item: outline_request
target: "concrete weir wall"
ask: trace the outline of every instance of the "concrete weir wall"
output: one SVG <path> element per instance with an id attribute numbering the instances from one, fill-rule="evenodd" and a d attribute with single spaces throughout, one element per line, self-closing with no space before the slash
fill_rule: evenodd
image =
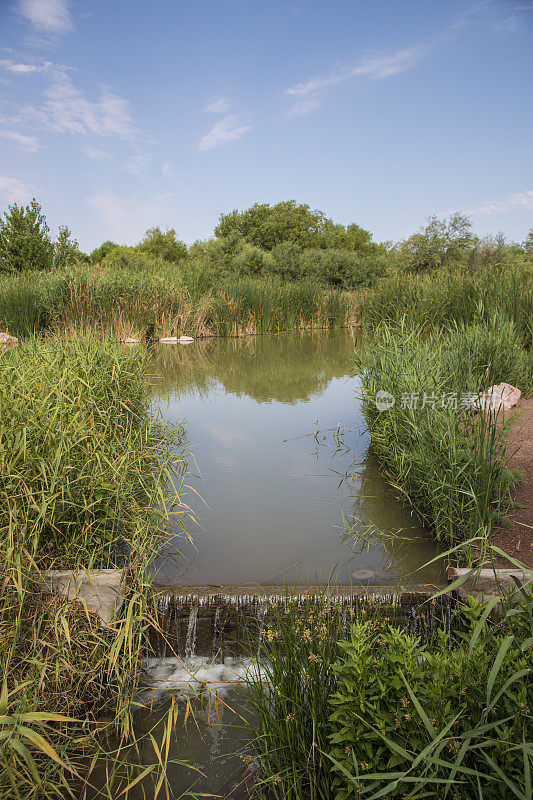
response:
<path id="1" fill-rule="evenodd" d="M 208 657 L 215 662 L 223 662 L 229 656 L 235 658 L 250 652 L 275 609 L 288 604 L 303 614 L 312 613 L 313 606 L 326 600 L 343 618 L 346 632 L 350 621 L 365 614 L 377 613 L 417 635 L 430 636 L 434 626 L 450 608 L 449 597 L 435 603 L 430 602 L 432 591 L 426 588 L 397 590 L 391 587 L 351 586 L 323 587 L 291 587 L 287 589 L 278 586 L 248 587 L 188 587 L 158 586 L 156 600 L 159 629 L 152 628 L 150 635 L 152 654 L 158 658 L 181 658 Z"/>

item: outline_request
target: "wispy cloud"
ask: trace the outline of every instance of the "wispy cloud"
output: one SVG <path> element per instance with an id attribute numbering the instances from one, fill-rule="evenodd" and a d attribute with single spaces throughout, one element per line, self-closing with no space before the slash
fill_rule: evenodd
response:
<path id="1" fill-rule="evenodd" d="M 113 157 L 108 153 L 104 151 L 94 148 L 90 147 L 86 147 L 84 153 L 90 158 L 94 160 L 111 161 Z"/>
<path id="2" fill-rule="evenodd" d="M 320 105 L 320 93 L 332 87 L 352 79 L 382 80 L 393 76 L 412 68 L 427 52 L 427 46 L 417 46 L 398 50 L 390 54 L 378 53 L 369 53 L 364 56 L 354 65 L 344 67 L 324 75 L 320 75 L 303 82 L 293 85 L 284 92 L 289 96 L 295 99 L 295 104 L 289 113 L 307 113 Z"/>
<path id="3" fill-rule="evenodd" d="M 108 189 L 103 189 L 86 199 L 86 203 L 97 212 L 101 219 L 102 226 L 106 231 L 105 235 L 114 240 L 130 242 L 140 240 L 145 231 L 151 226 L 156 225 L 163 226 L 170 225 L 176 213 L 173 194 L 165 193 L 137 196 L 120 196 Z"/>
<path id="4" fill-rule="evenodd" d="M 73 27 L 68 0 L 19 0 L 18 4 L 18 8 L 21 14 L 37 29 L 48 33 L 59 34 L 69 32 Z"/>
<path id="5" fill-rule="evenodd" d="M 65 67 L 53 69 L 52 81 L 43 93 L 44 102 L 40 107 L 29 106 L 22 110 L 24 114 L 45 127 L 58 133 L 109 135 L 124 139 L 131 139 L 139 132 L 133 121 L 128 101 L 120 97 L 106 87 L 101 90 L 99 99 L 95 101 L 88 100 L 71 79 Z"/>
<path id="6" fill-rule="evenodd" d="M 466 215 L 477 217 L 505 213 L 522 210 L 533 210 L 533 190 L 526 190 L 521 192 L 505 195 L 503 198 L 487 201 L 477 206 L 465 210 Z"/>
<path id="7" fill-rule="evenodd" d="M 7 140 L 13 141 L 27 151 L 33 153 L 40 149 L 41 146 L 37 138 L 14 131 L 0 130 L 0 137 Z"/>
<path id="8" fill-rule="evenodd" d="M 0 176 L 0 202 L 3 207 L 9 204 L 16 203 L 22 203 L 26 201 L 30 198 L 32 192 L 30 188 L 20 181 L 19 179 L 5 176 Z"/>
<path id="9" fill-rule="evenodd" d="M 225 97 L 221 97 L 209 103 L 205 108 L 204 111 L 208 113 L 226 113 L 229 109 L 229 102 Z"/>
<path id="10" fill-rule="evenodd" d="M 31 75 L 43 71 L 43 68 L 49 66 L 49 62 L 45 62 L 45 65 L 38 65 L 19 62 L 16 62 L 9 59 L 0 59 L 0 68 L 8 71 L 14 74 L 21 75 Z"/>
<path id="11" fill-rule="evenodd" d="M 233 115 L 229 115 L 214 125 L 208 133 L 204 135 L 198 144 L 198 149 L 202 151 L 207 151 L 215 147 L 230 141 L 240 139 L 251 130 L 251 126 L 247 125 L 239 125 L 238 118 Z"/>

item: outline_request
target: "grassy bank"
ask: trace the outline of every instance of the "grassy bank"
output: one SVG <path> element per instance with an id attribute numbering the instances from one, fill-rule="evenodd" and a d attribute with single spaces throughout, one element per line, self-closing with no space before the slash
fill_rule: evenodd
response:
<path id="1" fill-rule="evenodd" d="M 500 519 L 509 501 L 509 490 L 515 478 L 506 467 L 508 458 L 505 442 L 506 425 L 502 423 L 502 416 L 473 413 L 466 408 L 469 398 L 502 381 L 510 382 L 526 393 L 531 392 L 533 383 L 533 363 L 531 354 L 521 346 L 521 337 L 515 324 L 495 315 L 490 322 L 471 325 L 459 324 L 431 336 L 409 325 L 385 326 L 365 351 L 363 379 L 363 409 L 372 439 L 372 447 L 393 487 L 404 500 L 410 504 L 437 539 L 452 544 L 488 530 L 494 521 Z M 380 411 L 375 402 L 377 391 L 388 392 L 395 400 L 393 408 Z"/>
<path id="2" fill-rule="evenodd" d="M 170 476 L 183 472 L 183 463 L 178 463 L 172 449 L 182 435 L 151 416 L 142 354 L 119 351 L 113 343 L 88 336 L 71 341 L 51 337 L 45 341 L 29 340 L 14 350 L 0 352 L 0 553 L 2 565 L 0 607 L 0 662 L 4 679 L 0 703 L 0 794 L 2 798 L 83 797 L 97 764 L 106 759 L 104 731 L 111 728 L 117 732 L 121 750 L 114 757 L 105 796 L 114 796 L 142 769 L 131 765 L 136 748 L 132 723 L 133 700 L 138 683 L 145 631 L 150 619 L 147 568 L 168 533 L 171 514 L 183 512 L 178 491 L 164 503 L 162 497 Z M 101 628 L 95 615 L 75 609 L 60 597 L 45 600 L 36 585 L 44 568 L 105 568 L 126 563 L 131 568 L 124 606 L 110 627 Z M 96 722 L 107 708 L 108 723 Z"/>
<path id="3" fill-rule="evenodd" d="M 375 328 L 381 324 L 397 324 L 405 317 L 414 326 L 426 329 L 444 327 L 453 324 L 469 324 L 493 318 L 496 313 L 503 320 L 512 321 L 523 344 L 528 345 L 533 341 L 533 261 L 514 255 L 497 264 L 473 270 L 463 265 L 416 274 L 395 269 L 373 288 L 365 292 L 361 300 L 360 307 L 362 321 Z"/>
<path id="4" fill-rule="evenodd" d="M 111 331 L 118 338 L 130 336 L 149 339 L 182 334 L 197 336 L 231 336 L 318 327 L 326 328 L 345 325 L 354 309 L 353 295 L 309 282 L 301 283 L 261 280 L 245 277 L 230 281 L 210 276 L 209 282 L 199 281 L 196 274 L 187 275 L 173 265 L 158 265 L 157 269 L 143 264 L 139 269 L 85 265 L 68 271 L 0 276 L 0 329 L 21 337 L 44 331 L 85 330 Z"/>
<path id="5" fill-rule="evenodd" d="M 259 769 L 259 788 L 282 800 L 347 800 L 351 798 L 415 798 L 430 797 L 485 800 L 530 797 L 533 732 L 531 637 L 533 626 L 530 595 L 516 608 L 505 607 L 501 618 L 489 617 L 491 607 L 471 606 L 456 613 L 453 630 L 447 625 L 436 625 L 430 647 L 418 638 L 388 624 L 369 606 L 368 617 L 351 625 L 347 637 L 341 632 L 340 613 L 325 600 L 303 611 L 290 609 L 278 614 L 266 630 L 260 653 L 262 673 L 248 675 L 248 689 L 259 720 L 250 748 Z"/>

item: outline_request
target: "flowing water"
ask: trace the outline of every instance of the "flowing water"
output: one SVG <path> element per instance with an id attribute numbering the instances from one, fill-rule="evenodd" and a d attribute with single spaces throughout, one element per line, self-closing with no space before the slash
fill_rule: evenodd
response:
<path id="1" fill-rule="evenodd" d="M 192 690 L 200 691 L 203 700 L 194 700 L 195 720 L 183 726 L 184 713 L 172 738 L 171 757 L 188 761 L 189 767 L 174 765 L 169 773 L 175 796 L 193 797 L 195 792 L 212 792 L 221 797 L 248 797 L 242 778 L 247 769 L 238 754 L 247 731 L 233 707 L 246 717 L 246 700 L 237 691 L 252 663 L 250 657 L 273 604 L 290 601 L 305 606 L 310 593 L 330 584 L 340 612 L 348 620 L 370 600 L 414 633 L 427 632 L 426 607 L 420 608 L 433 586 L 445 582 L 442 562 L 425 566 L 439 551 L 390 490 L 369 450 L 369 438 L 360 408 L 353 338 L 345 331 L 198 341 L 188 346 L 159 347 L 153 356 L 155 400 L 166 420 L 184 422 L 194 460 L 186 501 L 193 509 L 199 524 L 188 527 L 192 542 L 182 535 L 172 540 L 157 566 L 159 620 L 163 633 L 152 632 L 152 657 L 145 662 L 148 710 L 139 715 L 139 730 L 148 729 L 169 709 L 171 694 L 179 697 L 183 710 Z M 209 705 L 204 686 L 221 696 L 218 713 Z"/>

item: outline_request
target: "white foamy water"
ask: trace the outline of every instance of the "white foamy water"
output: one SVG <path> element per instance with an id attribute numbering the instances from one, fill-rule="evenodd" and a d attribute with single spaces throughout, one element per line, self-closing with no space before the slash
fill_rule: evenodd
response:
<path id="1" fill-rule="evenodd" d="M 166 691 L 177 690 L 182 694 L 196 693 L 204 688 L 221 692 L 244 682 L 247 676 L 258 669 L 257 663 L 249 658 L 242 658 L 226 657 L 222 663 L 216 663 L 208 657 L 196 656 L 191 656 L 185 659 L 181 659 L 177 657 L 149 658 L 144 660 L 145 682 L 145 687 L 150 690 L 159 693 Z"/>

